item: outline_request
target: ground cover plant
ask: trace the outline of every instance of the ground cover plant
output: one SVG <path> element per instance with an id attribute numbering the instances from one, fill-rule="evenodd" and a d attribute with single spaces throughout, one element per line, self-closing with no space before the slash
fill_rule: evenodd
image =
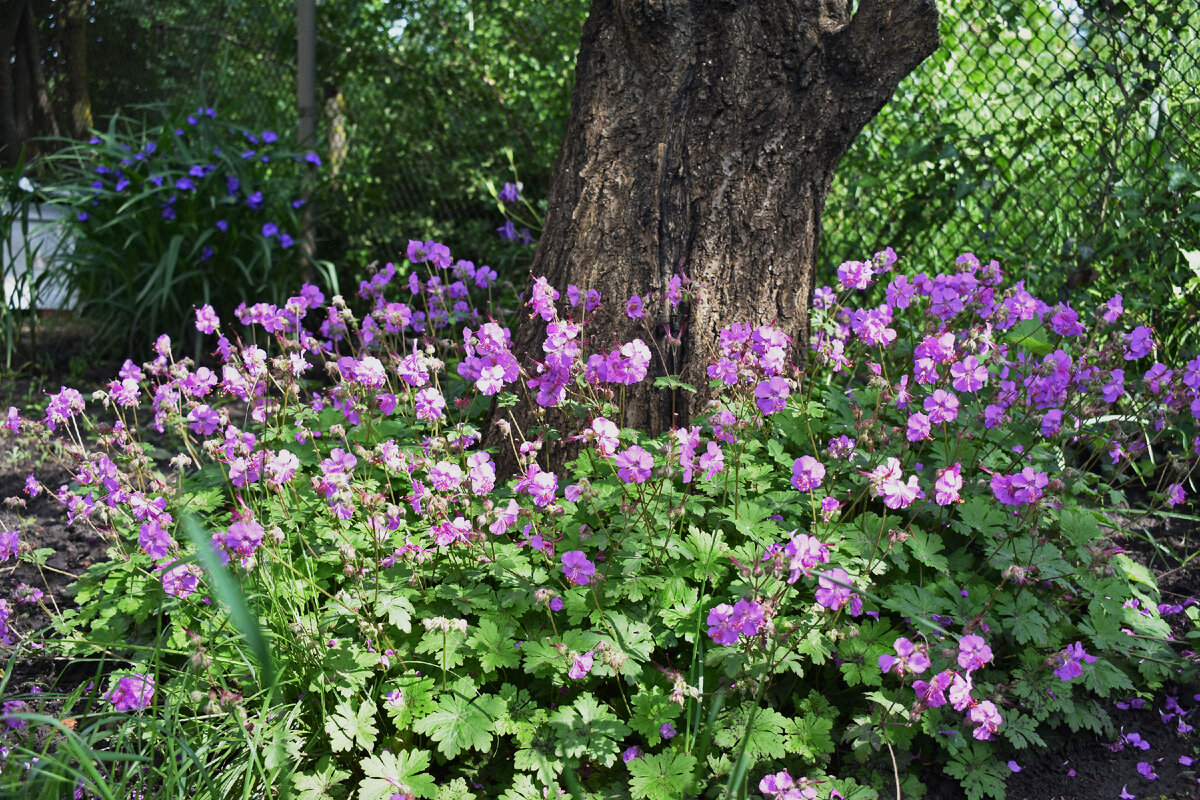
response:
<path id="1" fill-rule="evenodd" d="M 48 717 L 43 695 L 6 699 L 2 785 L 42 796 L 170 796 L 431 797 L 676 797 L 853 798 L 923 795 L 915 755 L 933 753 L 971 798 L 1002 797 L 1010 762 L 1056 724 L 1119 736 L 1100 701 L 1194 678 L 1195 607 L 1163 603 L 1151 574 L 1107 540 L 1105 510 L 1121 482 L 1136 477 L 1162 505 L 1181 503 L 1199 445 L 1200 358 L 1176 366 L 1156 362 L 1154 331 L 1125 316 L 1119 296 L 1088 315 L 1042 302 L 968 254 L 935 275 L 899 267 L 891 251 L 841 265 L 838 285 L 817 290 L 811 354 L 791 354 L 788 339 L 768 326 L 731 325 L 712 346 L 708 375 L 720 399 L 699 418 L 656 439 L 622 426 L 625 388 L 647 379 L 652 354 L 642 339 L 610 344 L 588 333 L 597 303 L 619 303 L 637 320 L 649 303 L 703 303 L 703 289 L 677 274 L 657 297 L 612 298 L 536 280 L 519 310 L 547 327 L 543 358 L 523 366 L 510 351 L 503 303 L 476 308 L 496 276 L 432 242 L 411 242 L 405 263 L 380 269 L 349 302 L 308 285 L 281 305 L 242 306 L 230 320 L 202 305 L 194 317 L 220 363 L 198 366 L 160 337 L 152 361 L 126 364 L 92 406 L 114 422 L 95 427 L 97 447 L 85 448 L 86 398 L 64 386 L 39 414 L 8 410 L 7 428 L 67 439 L 76 459 L 73 483 L 58 488 L 29 479 L 28 493 L 56 493 L 71 519 L 106 539 L 110 558 L 86 571 L 46 646 L 99 669 Z M 581 457 L 558 471 L 536 461 L 548 431 L 517 431 L 502 411 L 518 401 L 575 410 Z M 505 482 L 477 443 L 492 404 L 523 469 Z M 18 511 L 0 535 L 0 559 L 46 563 L 23 539 Z M 178 452 L 158 454 L 141 441 L 146 430 L 177 436 Z M 21 588 L 0 604 L 0 623 L 33 593 Z M 656 383 L 689 391 L 669 375 Z"/>

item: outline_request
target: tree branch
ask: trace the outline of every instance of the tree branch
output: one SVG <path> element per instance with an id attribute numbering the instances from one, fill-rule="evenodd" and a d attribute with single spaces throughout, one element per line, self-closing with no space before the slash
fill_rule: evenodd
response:
<path id="1" fill-rule="evenodd" d="M 881 87 L 899 81 L 939 47 L 938 16 L 935 0 L 861 0 L 859 7 L 845 28 L 831 35 L 830 46 L 827 51 L 835 60 L 835 72 L 856 83 L 871 82 Z"/>
<path id="2" fill-rule="evenodd" d="M 841 84 L 841 125 L 837 127 L 852 140 L 891 98 L 899 83 L 940 46 L 939 19 L 935 0 L 861 0 L 859 8 L 844 28 L 828 35 L 825 50 L 829 78 Z"/>

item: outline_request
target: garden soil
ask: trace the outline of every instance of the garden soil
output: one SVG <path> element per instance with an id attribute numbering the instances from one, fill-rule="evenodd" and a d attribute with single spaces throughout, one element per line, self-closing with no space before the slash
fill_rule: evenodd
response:
<path id="1" fill-rule="evenodd" d="M 1185 723 L 1200 726 L 1200 684 L 1177 685 L 1141 702 L 1121 702 L 1112 709 L 1114 722 L 1124 734 L 1136 733 L 1151 746 L 1145 750 L 1088 732 L 1052 731 L 1046 735 L 1047 747 L 1012 752 L 1007 800 L 1093 800 L 1112 798 L 1159 800 L 1200 800 L 1200 730 L 1180 734 L 1177 715 L 1167 720 L 1169 697 L 1183 709 Z M 46 593 L 41 606 L 17 605 L 10 623 L 20 638 L 31 637 L 19 651 L 0 645 L 0 670 L 15 657 L 7 694 L 25 694 L 35 687 L 52 692 L 69 690 L 95 678 L 94 668 L 60 662 L 38 647 L 40 633 L 50 624 L 49 609 L 72 607 L 71 578 L 105 555 L 104 544 L 82 527 L 66 525 L 65 514 L 51 495 L 28 498 L 23 491 L 26 478 L 33 471 L 44 485 L 56 487 L 72 477 L 57 457 L 34 440 L 4 432 L 0 437 L 0 504 L 12 498 L 24 501 L 22 537 L 34 547 L 54 550 L 44 570 L 25 564 L 0 566 L 0 592 L 11 602 L 12 588 L 23 582 Z M 1159 576 L 1163 602 L 1182 604 L 1200 596 L 1200 557 L 1188 560 L 1186 555 L 1200 552 L 1200 527 L 1193 519 L 1140 517 L 1123 510 L 1119 520 L 1126 533 L 1113 532 L 1112 540 Z M 0 377 L 0 414 L 12 404 L 22 410 L 65 384 L 87 392 L 116 375 L 117 365 L 88 362 L 77 328 L 63 327 L 42 333 L 39 369 L 27 370 L 24 377 Z M 960 800 L 965 797 L 957 783 L 931 765 L 923 776 L 929 800 Z M 1183 635 L 1189 625 L 1182 614 L 1172 617 L 1173 633 Z M 12 510 L 0 505 L 0 523 L 12 523 Z"/>

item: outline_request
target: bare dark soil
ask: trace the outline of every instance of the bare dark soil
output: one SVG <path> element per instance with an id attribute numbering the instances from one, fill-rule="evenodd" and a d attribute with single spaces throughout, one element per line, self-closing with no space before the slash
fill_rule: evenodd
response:
<path id="1" fill-rule="evenodd" d="M 62 462 L 38 442 L 4 432 L 0 434 L 0 526 L 13 526 L 17 515 L 8 503 L 21 503 L 22 535 L 33 547 L 54 550 L 44 569 L 10 563 L 0 566 L 0 593 L 15 609 L 9 625 L 24 644 L 19 651 L 0 645 L 0 670 L 15 656 L 4 700 L 30 697 L 30 690 L 65 691 L 97 678 L 89 665 L 68 665 L 42 654 L 38 639 L 50 623 L 50 609 L 72 607 L 71 578 L 105 555 L 104 544 L 80 528 L 69 526 L 55 498 L 45 495 L 30 499 L 24 492 L 25 478 L 34 471 L 44 485 L 55 487 L 72 479 Z M 1013 753 L 1016 771 L 1008 780 L 1008 800 L 1090 800 L 1129 797 L 1177 800 L 1200 799 L 1200 731 L 1178 733 L 1179 716 L 1164 721 L 1169 696 L 1183 709 L 1185 723 L 1200 727 L 1200 684 L 1178 685 L 1144 701 L 1141 708 L 1113 708 L 1115 722 L 1125 734 L 1136 732 L 1151 745 L 1147 751 L 1088 733 L 1050 732 L 1045 749 Z M 1193 518 L 1198 510 L 1194 506 L 1177 518 L 1141 517 L 1126 508 L 1118 513 L 1129 534 L 1113 533 L 1114 542 L 1151 569 L 1159 579 L 1164 602 L 1181 604 L 1200 597 L 1200 557 L 1188 558 L 1200 550 L 1200 527 Z M 23 410 L 66 383 L 86 394 L 117 374 L 118 364 L 89 361 L 78 327 L 68 327 L 42 334 L 39 366 L 16 376 L 0 376 L 0 416 L 13 404 Z M 958 800 L 965 797 L 955 781 L 931 769 L 924 777 L 931 800 Z M 41 605 L 15 605 L 12 592 L 20 582 L 41 589 L 46 595 Z M 1173 619 L 1173 632 L 1180 636 L 1190 628 L 1182 614 Z M 1153 781 L 1139 773 L 1139 762 L 1150 765 Z"/>

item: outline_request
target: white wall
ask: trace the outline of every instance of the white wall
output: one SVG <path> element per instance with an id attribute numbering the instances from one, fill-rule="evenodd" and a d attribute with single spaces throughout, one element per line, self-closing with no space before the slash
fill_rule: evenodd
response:
<path id="1" fill-rule="evenodd" d="M 3 276 L 3 300 L 9 308 L 29 309 L 31 304 L 31 295 L 35 295 L 37 309 L 69 309 L 73 307 L 73 298 L 68 297 L 60 279 L 54 273 L 54 267 L 64 264 L 64 254 L 69 250 L 69 242 L 64 242 L 65 229 L 62 223 L 68 211 L 62 207 L 50 204 L 30 204 L 27 223 L 28 240 L 19 219 L 12 225 L 7 242 L 0 242 L 0 272 Z"/>

